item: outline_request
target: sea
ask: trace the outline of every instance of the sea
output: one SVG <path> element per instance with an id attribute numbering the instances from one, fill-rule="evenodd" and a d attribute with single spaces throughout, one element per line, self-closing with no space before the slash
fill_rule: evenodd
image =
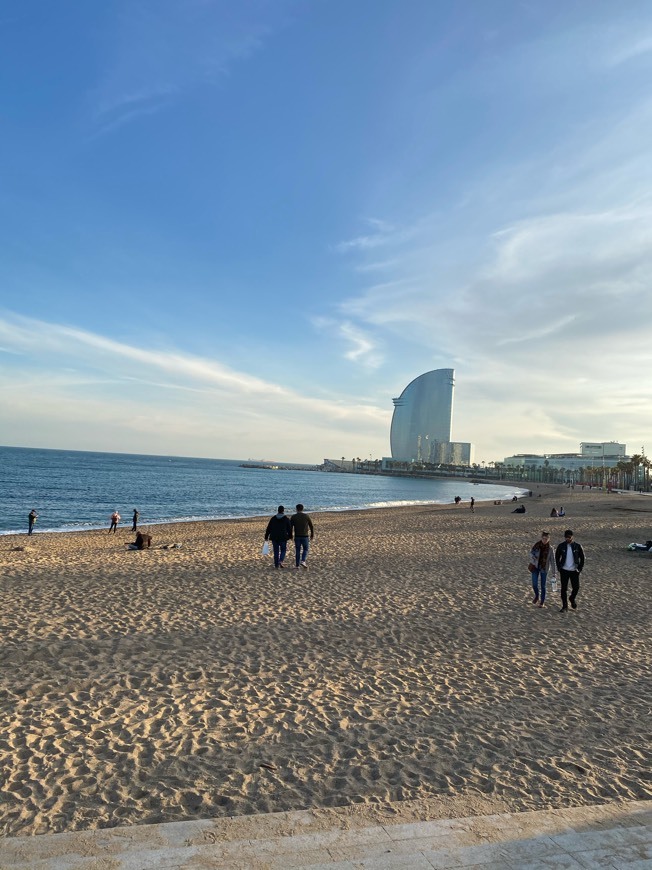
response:
<path id="1" fill-rule="evenodd" d="M 134 508 L 140 512 L 140 525 L 264 516 L 273 514 L 280 503 L 291 511 L 301 501 L 308 512 L 331 511 L 449 503 L 458 495 L 465 501 L 504 499 L 525 490 L 491 483 L 474 484 L 466 480 L 436 480 L 390 476 L 324 472 L 299 468 L 285 469 L 242 467 L 247 461 L 6 447 L 0 447 L 0 535 L 25 532 L 29 510 L 35 509 L 39 516 L 34 533 L 66 532 L 108 528 L 110 515 L 116 508 L 122 517 L 122 525 L 130 525 Z"/>

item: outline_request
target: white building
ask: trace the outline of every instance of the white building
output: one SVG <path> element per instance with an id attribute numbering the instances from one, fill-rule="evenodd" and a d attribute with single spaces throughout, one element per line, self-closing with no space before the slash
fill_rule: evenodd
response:
<path id="1" fill-rule="evenodd" d="M 504 466 L 512 468 L 547 468 L 559 470 L 563 469 L 570 472 L 589 467 L 601 467 L 610 468 L 627 459 L 625 444 L 612 441 L 608 442 L 581 442 L 581 453 L 543 454 L 518 454 L 504 458 Z"/>

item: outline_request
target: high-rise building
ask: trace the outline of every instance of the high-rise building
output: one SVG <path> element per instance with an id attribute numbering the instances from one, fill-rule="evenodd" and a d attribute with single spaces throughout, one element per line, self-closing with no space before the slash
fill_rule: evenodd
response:
<path id="1" fill-rule="evenodd" d="M 393 402 L 395 407 L 390 430 L 391 458 L 406 461 L 440 462 L 441 445 L 451 443 L 454 376 L 454 369 L 439 369 L 425 373 L 413 380 Z"/>

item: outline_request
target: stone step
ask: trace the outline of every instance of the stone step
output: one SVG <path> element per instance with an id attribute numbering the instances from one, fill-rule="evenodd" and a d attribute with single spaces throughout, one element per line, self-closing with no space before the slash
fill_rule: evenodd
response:
<path id="1" fill-rule="evenodd" d="M 26 837 L 11 837 L 0 841 L 0 870 L 151 870 L 180 870 L 184 868 L 219 868 L 223 870 L 278 870 L 301 867 L 353 870 L 357 868 L 408 868 L 420 869 L 472 867 L 504 870 L 553 867 L 564 868 L 606 867 L 633 870 L 652 869 L 652 800 L 542 811 L 407 822 L 390 820 L 369 824 L 370 816 L 380 813 L 352 812 L 351 808 L 289 812 L 253 816 L 137 826 Z M 385 810 L 392 816 L 391 805 Z M 400 816 L 400 803 L 395 814 Z"/>

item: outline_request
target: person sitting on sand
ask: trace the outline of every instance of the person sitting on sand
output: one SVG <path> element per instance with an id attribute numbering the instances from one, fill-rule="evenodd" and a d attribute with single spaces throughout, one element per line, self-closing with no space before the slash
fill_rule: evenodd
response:
<path id="1" fill-rule="evenodd" d="M 116 533 L 118 524 L 121 519 L 120 515 L 117 510 L 112 513 L 110 520 L 110 524 L 109 534 L 113 530 L 114 535 Z"/>
<path id="2" fill-rule="evenodd" d="M 559 517 L 564 517 L 566 514 L 564 509 L 562 505 L 559 510 Z"/>
<path id="3" fill-rule="evenodd" d="M 140 531 L 136 534 L 136 539 L 134 543 L 128 544 L 128 548 L 131 550 L 137 550 L 150 549 L 152 541 L 152 536 L 148 534 L 145 534 Z"/>
<path id="4" fill-rule="evenodd" d="M 550 513 L 550 517 L 558 518 L 560 515 L 557 509 L 553 507 Z"/>
<path id="5" fill-rule="evenodd" d="M 525 513 L 526 511 L 524 505 L 520 505 L 520 506 L 513 510 L 512 513 Z"/>

